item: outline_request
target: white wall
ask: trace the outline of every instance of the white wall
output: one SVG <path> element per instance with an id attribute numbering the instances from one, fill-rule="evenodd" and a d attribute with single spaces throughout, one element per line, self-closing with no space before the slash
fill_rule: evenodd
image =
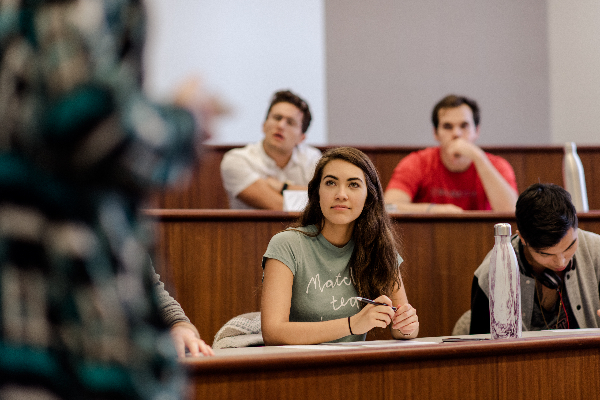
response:
<path id="1" fill-rule="evenodd" d="M 430 116 L 434 104 L 449 93 L 469 96 L 478 101 L 481 109 L 481 135 L 478 143 L 491 145 L 548 143 L 550 137 L 546 11 L 546 4 L 537 0 L 464 0 L 448 2 L 433 0 L 406 1 L 388 0 L 367 1 L 326 0 L 327 75 L 329 140 L 333 143 L 409 145 L 435 145 Z"/>
<path id="2" fill-rule="evenodd" d="M 208 91 L 216 93 L 232 107 L 234 114 L 221 119 L 215 130 L 216 135 L 212 141 L 222 143 L 245 143 L 262 139 L 262 125 L 272 94 L 279 89 L 290 89 L 305 99 L 310 106 L 313 119 L 307 135 L 307 142 L 316 144 L 327 143 L 326 129 L 325 96 L 324 17 L 322 0 L 270 0 L 250 1 L 228 0 L 146 0 L 149 16 L 149 39 L 146 51 L 146 87 L 151 94 L 159 98 L 168 97 L 185 77 L 193 75 L 202 77 Z"/>
<path id="3" fill-rule="evenodd" d="M 575 140 L 578 144 L 600 144 L 600 3 L 596 0 L 580 0 L 574 1 L 548 0 L 548 32 L 550 47 L 551 134 L 553 143 L 561 143 Z"/>
<path id="4" fill-rule="evenodd" d="M 210 90 L 220 95 L 232 106 L 234 113 L 219 123 L 213 143 L 243 143 L 258 140 L 270 95 L 277 89 L 290 88 L 306 98 L 315 116 L 307 137 L 309 143 L 427 145 L 434 144 L 429 121 L 431 108 L 445 94 L 455 91 L 478 99 L 482 109 L 482 129 L 479 143 L 491 145 L 547 144 L 574 141 L 580 144 L 600 144 L 596 130 L 600 125 L 600 2 L 593 0 L 570 2 L 563 0 L 499 0 L 491 2 L 476 0 L 440 1 L 354 0 L 267 0 L 246 2 L 230 0 L 146 0 L 151 14 L 151 34 L 147 57 L 147 88 L 156 96 L 165 97 L 188 75 L 201 75 Z"/>

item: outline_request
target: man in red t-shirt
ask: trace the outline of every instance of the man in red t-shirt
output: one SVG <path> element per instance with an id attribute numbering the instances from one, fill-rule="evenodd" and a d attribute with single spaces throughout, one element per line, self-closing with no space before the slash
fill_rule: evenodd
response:
<path id="1" fill-rule="evenodd" d="M 466 210 L 491 210 L 503 212 L 514 212 L 518 194 L 514 171 L 505 159 L 485 152 L 474 143 L 479 135 L 479 109 L 475 101 L 461 96 L 449 95 L 440 101 L 434 108 L 432 115 L 435 139 L 439 142 L 439 146 L 414 152 L 402 159 L 395 169 L 385 193 L 386 204 L 393 204 L 400 212 L 419 212 L 454 213 Z"/>

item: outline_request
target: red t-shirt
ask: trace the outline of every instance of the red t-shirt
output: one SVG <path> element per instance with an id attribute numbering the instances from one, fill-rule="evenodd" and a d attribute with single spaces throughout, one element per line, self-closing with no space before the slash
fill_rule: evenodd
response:
<path id="1" fill-rule="evenodd" d="M 451 172 L 442 164 L 439 146 L 425 149 L 411 153 L 399 162 L 386 189 L 399 189 L 409 194 L 412 198 L 412 203 L 454 204 L 465 210 L 491 210 L 491 206 L 487 197 L 473 162 L 465 172 Z M 486 153 L 486 155 L 492 164 L 510 185 L 517 191 L 516 179 L 513 168 L 506 160 L 501 157 Z"/>

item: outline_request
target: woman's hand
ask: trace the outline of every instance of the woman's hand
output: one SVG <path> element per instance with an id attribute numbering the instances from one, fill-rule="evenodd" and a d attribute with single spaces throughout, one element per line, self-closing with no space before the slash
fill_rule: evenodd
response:
<path id="1" fill-rule="evenodd" d="M 405 336 L 409 336 L 414 337 L 418 332 L 419 324 L 418 317 L 416 311 L 410 304 L 407 303 L 398 307 L 393 317 L 393 321 L 392 328 L 397 330 Z"/>
<path id="2" fill-rule="evenodd" d="M 374 301 L 386 304 L 388 305 L 376 305 L 368 304 L 358 313 L 350 318 L 350 324 L 352 333 L 356 335 L 365 333 L 376 327 L 385 328 L 390 324 L 394 315 L 393 309 L 391 308 L 392 302 L 389 297 L 382 295 L 375 299 Z"/>

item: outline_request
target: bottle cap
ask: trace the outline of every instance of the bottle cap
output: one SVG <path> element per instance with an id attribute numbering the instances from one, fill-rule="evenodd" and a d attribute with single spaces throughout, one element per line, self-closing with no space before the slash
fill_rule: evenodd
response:
<path id="1" fill-rule="evenodd" d="M 499 223 L 494 225 L 494 232 L 495 236 L 510 236 L 511 234 L 511 225 L 507 223 Z"/>
<path id="2" fill-rule="evenodd" d="M 575 142 L 566 142 L 564 145 L 564 149 L 565 153 L 576 153 L 577 149 L 576 144 Z"/>

